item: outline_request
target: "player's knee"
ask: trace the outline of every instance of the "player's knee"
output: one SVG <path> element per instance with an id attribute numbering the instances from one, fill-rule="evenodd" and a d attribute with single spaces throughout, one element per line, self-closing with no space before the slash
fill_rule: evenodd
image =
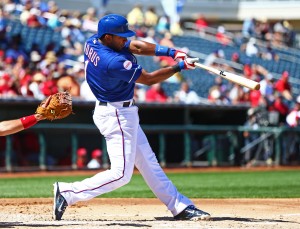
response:
<path id="1" fill-rule="evenodd" d="M 112 169 L 111 171 L 113 174 L 115 180 L 119 180 L 120 184 L 121 182 L 123 186 L 124 185 L 130 182 L 132 176 L 132 172 L 124 171 L 124 169 Z"/>
<path id="2" fill-rule="evenodd" d="M 122 184 L 125 185 L 129 183 L 131 179 L 132 176 L 126 176 L 124 175 L 121 180 Z"/>

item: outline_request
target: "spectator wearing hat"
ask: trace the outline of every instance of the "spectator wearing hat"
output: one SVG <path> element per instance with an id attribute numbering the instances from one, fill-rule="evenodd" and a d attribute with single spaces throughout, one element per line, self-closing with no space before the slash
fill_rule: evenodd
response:
<path id="1" fill-rule="evenodd" d="M 225 27 L 224 26 L 220 26 L 217 28 L 217 32 L 215 36 L 217 41 L 223 45 L 226 46 L 230 44 L 231 43 L 231 39 L 230 38 L 226 33 Z"/>
<path id="2" fill-rule="evenodd" d="M 245 52 L 248 57 L 258 56 L 259 54 L 259 50 L 256 43 L 257 42 L 255 38 L 251 37 L 247 43 L 246 44 L 245 48 Z"/>
<path id="3" fill-rule="evenodd" d="M 214 51 L 215 52 L 209 54 L 205 59 L 204 64 L 207 66 L 214 66 L 218 65 L 217 63 L 217 59 L 222 58 L 226 57 L 225 56 L 225 54 L 223 50 L 224 49 L 218 49 Z"/>
<path id="4" fill-rule="evenodd" d="M 91 31 L 96 32 L 97 30 L 97 25 L 98 21 L 96 8 L 92 7 L 90 7 L 86 10 L 85 14 L 82 17 L 82 30 L 85 31 Z"/>
<path id="5" fill-rule="evenodd" d="M 289 73 L 288 71 L 284 71 L 282 74 L 281 78 L 275 83 L 275 90 L 279 92 L 284 98 L 290 101 L 291 101 L 293 97 L 292 96 L 292 90 L 291 86 L 289 82 Z"/>
<path id="6" fill-rule="evenodd" d="M 199 34 L 202 38 L 205 34 L 205 32 L 208 26 L 208 22 L 204 16 L 204 15 L 200 13 L 200 15 L 199 13 L 195 22 L 195 24 L 196 28 L 199 33 Z"/>
<path id="7" fill-rule="evenodd" d="M 298 157 L 296 156 L 300 154 L 299 150 L 300 140 L 299 135 L 297 132 L 289 131 L 283 135 L 284 140 L 282 141 L 283 145 L 282 156 L 282 164 L 287 164 L 288 161 L 294 157 Z M 300 97 L 299 95 L 296 99 L 295 103 L 292 110 L 287 114 L 286 119 L 286 124 L 290 127 L 292 128 L 299 127 L 300 123 Z"/>
<path id="8" fill-rule="evenodd" d="M 151 7 L 148 7 L 144 15 L 145 21 L 145 26 L 149 27 L 147 28 L 155 27 L 157 25 L 158 21 L 158 16 L 154 7 L 153 6 L 149 6 Z"/>
<path id="9" fill-rule="evenodd" d="M 293 127 L 297 127 L 300 123 L 300 96 L 298 96 L 295 102 L 295 104 L 293 108 L 289 113 L 286 118 L 286 123 L 287 121 L 288 126 Z"/>
<path id="10" fill-rule="evenodd" d="M 289 108 L 287 104 L 285 102 L 283 97 L 280 93 L 276 92 L 274 94 L 274 101 L 272 105 L 270 106 L 269 110 L 272 111 L 277 111 L 279 114 L 279 122 L 282 126 L 286 121 L 286 118 L 289 112 Z"/>
<path id="11" fill-rule="evenodd" d="M 240 56 L 238 52 L 234 52 L 231 56 L 231 61 L 238 64 L 242 64 L 240 58 Z"/>
<path id="12" fill-rule="evenodd" d="M 87 167 L 90 169 L 97 169 L 101 168 L 102 160 L 102 151 L 100 149 L 96 149 L 92 151 L 91 156 L 92 159 L 88 162 Z"/>
<path id="13" fill-rule="evenodd" d="M 187 81 L 183 81 L 180 86 L 180 88 L 179 90 L 174 92 L 174 101 L 177 102 L 188 104 L 196 104 L 200 103 L 201 100 L 197 93 L 193 90 L 190 89 L 190 86 L 188 82 Z"/>
<path id="14" fill-rule="evenodd" d="M 78 169 L 82 169 L 86 167 L 87 159 L 87 149 L 85 148 L 78 148 L 77 151 L 77 167 Z"/>
<path id="15" fill-rule="evenodd" d="M 144 14 L 142 9 L 142 5 L 138 4 L 136 4 L 130 11 L 127 15 L 128 24 L 131 26 L 138 27 L 143 25 L 144 23 Z"/>
<path id="16" fill-rule="evenodd" d="M 59 91 L 70 91 L 70 94 L 75 97 L 80 97 L 80 86 L 78 82 L 76 80 L 74 75 L 72 74 L 67 74 L 58 78 L 57 82 L 57 86 Z"/>
<path id="17" fill-rule="evenodd" d="M 0 97 L 13 97 L 17 95 L 17 94 L 13 86 L 14 81 L 12 77 L 9 74 L 5 73 L 1 72 L 3 73 L 0 73 Z"/>
<path id="18" fill-rule="evenodd" d="M 274 87 L 274 83 L 275 83 L 273 75 L 270 73 L 268 73 L 260 82 L 260 92 L 262 96 L 266 99 L 267 105 L 268 106 L 269 106 L 273 103 L 275 98 L 274 99 L 274 94 L 275 90 Z"/>
<path id="19" fill-rule="evenodd" d="M 146 102 L 158 102 L 163 103 L 168 101 L 168 99 L 169 99 L 164 90 L 161 86 L 161 83 L 157 83 L 152 85 L 151 86 L 146 92 L 145 98 Z"/>
<path id="20" fill-rule="evenodd" d="M 39 100 L 41 100 L 45 98 L 45 96 L 42 92 L 41 84 L 42 86 L 42 84 L 46 79 L 45 75 L 43 74 L 39 71 L 34 74 L 32 78 L 32 82 L 30 83 L 28 87 L 31 92 L 33 95 L 33 97 Z"/>

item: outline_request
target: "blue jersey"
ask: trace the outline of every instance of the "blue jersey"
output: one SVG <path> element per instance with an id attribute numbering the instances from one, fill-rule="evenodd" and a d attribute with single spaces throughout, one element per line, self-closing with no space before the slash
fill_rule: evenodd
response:
<path id="1" fill-rule="evenodd" d="M 121 52 L 117 52 L 110 48 L 104 45 L 98 40 L 97 35 L 94 35 L 87 40 L 84 49 L 84 55 L 86 80 L 96 98 L 100 101 L 105 102 L 113 102 L 129 100 L 133 98 L 135 82 L 138 79 L 142 72 L 142 67 L 137 64 L 136 58 L 128 49 L 130 42 L 128 40 Z"/>

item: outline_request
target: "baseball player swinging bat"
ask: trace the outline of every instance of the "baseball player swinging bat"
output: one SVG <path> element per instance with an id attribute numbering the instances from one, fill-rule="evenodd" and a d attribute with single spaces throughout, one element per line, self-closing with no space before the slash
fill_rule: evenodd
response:
<path id="1" fill-rule="evenodd" d="M 204 69 L 210 72 L 220 76 L 232 82 L 248 88 L 252 90 L 259 90 L 260 88 L 260 84 L 257 82 L 246 78 L 242 76 L 231 73 L 211 67 L 207 66 L 197 62 L 195 62 L 195 66 L 199 68 Z"/>

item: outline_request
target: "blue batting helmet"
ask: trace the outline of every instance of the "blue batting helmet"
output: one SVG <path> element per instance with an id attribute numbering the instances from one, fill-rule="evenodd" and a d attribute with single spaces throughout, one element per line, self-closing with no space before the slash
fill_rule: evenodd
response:
<path id="1" fill-rule="evenodd" d="M 126 18 L 122 16 L 115 14 L 109 14 L 100 19 L 98 23 L 98 37 L 100 38 L 105 34 L 110 34 L 119 36 L 124 37 L 130 37 L 135 35 L 135 32 L 131 30 L 129 30 L 128 26 L 128 22 Z"/>

